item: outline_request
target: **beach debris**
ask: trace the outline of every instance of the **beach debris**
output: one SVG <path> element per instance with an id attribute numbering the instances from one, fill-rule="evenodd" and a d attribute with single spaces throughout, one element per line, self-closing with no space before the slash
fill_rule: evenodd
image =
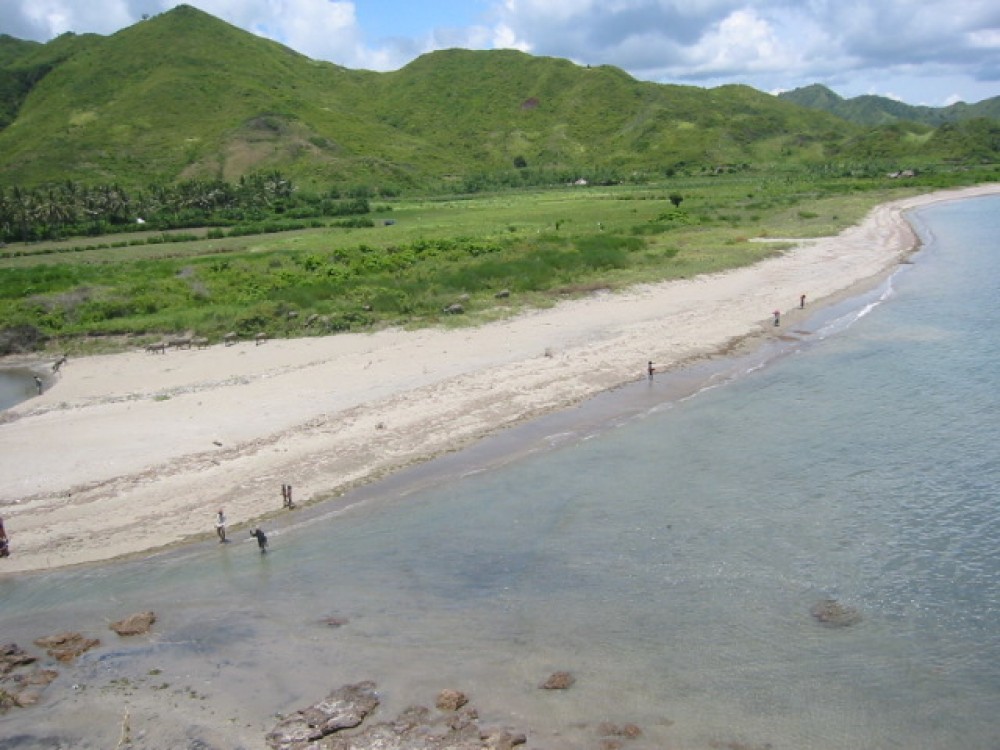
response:
<path id="1" fill-rule="evenodd" d="M 467 696 L 460 691 L 449 689 L 444 689 L 439 693 L 435 702 L 435 706 L 442 711 L 456 711 L 466 705 L 469 700 Z"/>
<path id="2" fill-rule="evenodd" d="M 60 662 L 71 662 L 81 654 L 94 647 L 100 645 L 99 639 L 88 638 L 77 632 L 66 632 L 56 635 L 40 637 L 34 640 L 35 645 L 46 650 L 48 655 Z"/>
<path id="3" fill-rule="evenodd" d="M 571 673 L 564 671 L 557 671 L 548 677 L 540 686 L 542 689 L 551 690 L 564 690 L 569 688 L 576 682 L 575 678 Z"/>
<path id="4" fill-rule="evenodd" d="M 407 707 L 393 720 L 366 726 L 361 726 L 379 704 L 375 683 L 367 681 L 336 689 L 325 699 L 308 708 L 284 718 L 266 737 L 267 747 L 273 750 L 304 750 L 315 748 L 326 750 L 450 750 L 510 750 L 527 742 L 525 734 L 510 729 L 480 727 L 478 713 L 473 707 L 464 704 L 454 709 L 449 708 L 458 696 L 465 697 L 460 691 L 445 690 L 437 697 L 448 694 L 447 708 L 436 711 L 420 706 Z M 353 730 L 348 734 L 338 734 L 345 729 Z"/>
<path id="5" fill-rule="evenodd" d="M 128 636 L 139 635 L 148 633 L 152 625 L 156 621 L 156 617 L 155 613 L 151 611 L 134 613 L 121 620 L 112 623 L 108 626 L 120 636 Z"/>
<path id="6" fill-rule="evenodd" d="M 842 604 L 834 599 L 825 599 L 814 604 L 810 611 L 811 615 L 821 624 L 832 627 L 845 627 L 853 625 L 861 621 L 862 617 L 858 609 Z"/>
<path id="7" fill-rule="evenodd" d="M 131 733 L 130 718 L 128 709 L 126 707 L 121 723 L 119 740 L 115 750 L 122 750 L 125 748 L 130 747 L 132 742 Z"/>
<path id="8" fill-rule="evenodd" d="M 328 616 L 321 619 L 320 623 L 331 628 L 337 628 L 341 627 L 349 622 L 349 619 L 335 616 Z"/>

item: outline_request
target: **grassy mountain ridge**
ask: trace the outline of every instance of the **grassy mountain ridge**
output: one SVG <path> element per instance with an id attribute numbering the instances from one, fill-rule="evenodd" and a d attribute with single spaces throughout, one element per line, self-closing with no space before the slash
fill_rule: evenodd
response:
<path id="1" fill-rule="evenodd" d="M 935 107 L 911 105 L 886 97 L 871 95 L 866 95 L 845 99 L 820 83 L 778 94 L 779 98 L 802 106 L 827 112 L 862 125 L 882 125 L 904 120 L 936 127 L 946 123 L 955 123 L 977 118 L 1000 119 L 1000 96 L 990 98 L 974 104 L 960 102 L 944 107 Z"/>
<path id="2" fill-rule="evenodd" d="M 72 180 L 140 186 L 189 178 L 234 179 L 249 172 L 277 169 L 304 184 L 410 189 L 477 174 L 529 170 L 557 174 L 703 169 L 728 164 L 797 165 L 860 159 L 996 159 L 994 132 L 964 129 L 937 144 L 928 127 L 872 135 L 864 126 L 741 85 L 706 89 L 641 82 L 611 66 L 582 67 L 563 59 L 537 57 L 514 51 L 445 50 L 426 54 L 397 71 L 379 74 L 315 61 L 274 42 L 250 34 L 189 6 L 178 7 L 106 37 L 65 35 L 44 45 L 0 37 L 0 119 L 0 185 L 35 185 Z"/>
<path id="3" fill-rule="evenodd" d="M 514 51 L 479 52 L 464 50 L 449 50 L 427 54 L 394 74 L 385 74 L 383 102 L 391 102 L 393 109 L 382 112 L 397 127 L 441 148 L 457 149 L 468 158 L 501 169 L 509 166 L 517 156 L 552 167 L 612 163 L 624 168 L 648 167 L 650 163 L 668 165 L 680 162 L 722 163 L 766 156 L 758 146 L 770 139 L 790 138 L 797 132 L 841 128 L 831 118 L 788 106 L 748 87 L 726 87 L 708 91 L 694 87 L 668 86 L 638 81 L 611 65 L 584 69 L 566 60 L 537 57 Z M 442 119 L 458 127 L 441 130 Z M 439 107 L 428 108 L 425 102 L 438 100 Z"/>

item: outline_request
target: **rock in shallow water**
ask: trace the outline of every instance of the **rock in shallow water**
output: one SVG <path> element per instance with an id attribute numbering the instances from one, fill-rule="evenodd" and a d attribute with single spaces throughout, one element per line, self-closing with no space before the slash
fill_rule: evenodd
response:
<path id="1" fill-rule="evenodd" d="M 575 683 L 575 677 L 569 672 L 560 671 L 552 674 L 540 687 L 547 690 L 564 690 L 572 687 Z"/>
<path id="2" fill-rule="evenodd" d="M 861 621 L 862 617 L 857 609 L 843 604 L 833 599 L 827 599 L 816 603 L 810 611 L 813 617 L 822 624 L 833 627 L 845 627 L 853 625 Z"/>
<path id="3" fill-rule="evenodd" d="M 138 635 L 148 633 L 152 625 L 156 620 L 156 615 L 152 611 L 146 612 L 135 613 L 119 621 L 111 623 L 109 627 L 121 636 L 127 636 Z"/>
<path id="4" fill-rule="evenodd" d="M 61 662 L 70 662 L 74 660 L 81 654 L 90 649 L 100 645 L 99 639 L 88 638 L 77 632 L 65 632 L 60 634 L 38 638 L 33 642 L 39 647 L 45 649 L 50 656 Z"/>
<path id="5" fill-rule="evenodd" d="M 508 750 L 526 742 L 525 734 L 502 729 L 486 730 L 479 727 L 477 710 L 468 706 L 436 712 L 417 706 L 406 709 L 394 720 L 365 727 L 360 726 L 379 704 L 374 682 L 367 681 L 335 690 L 327 698 L 282 720 L 266 737 L 267 746 L 274 750 L 423 750 Z M 441 693 L 453 698 L 466 698 L 460 691 L 446 690 Z M 449 706 L 459 701 L 447 701 Z"/>

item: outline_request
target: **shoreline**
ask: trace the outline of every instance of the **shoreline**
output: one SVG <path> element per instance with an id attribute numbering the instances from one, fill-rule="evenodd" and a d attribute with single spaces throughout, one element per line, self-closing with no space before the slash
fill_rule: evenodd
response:
<path id="1" fill-rule="evenodd" d="M 0 427 L 0 455 L 4 455 L 0 511 L 11 539 L 12 556 L 0 562 L 0 575 L 129 558 L 214 537 L 214 512 L 223 507 L 233 528 L 282 514 L 280 486 L 290 482 L 299 507 L 317 505 L 407 468 L 462 449 L 510 427 L 561 410 L 645 376 L 645 361 L 652 359 L 661 373 L 745 351 L 786 333 L 801 316 L 872 287 L 919 246 L 904 211 L 938 202 L 1000 194 L 999 184 L 924 194 L 878 206 L 859 224 L 834 237 L 803 241 L 782 255 L 745 268 L 693 279 L 638 286 L 619 294 L 599 294 L 476 328 L 397 330 L 240 344 L 157 354 L 134 352 L 69 360 L 47 392 L 9 409 Z M 782 309 L 782 327 L 773 328 L 769 312 Z M 798 310 L 798 294 L 808 294 L 805 313 Z"/>

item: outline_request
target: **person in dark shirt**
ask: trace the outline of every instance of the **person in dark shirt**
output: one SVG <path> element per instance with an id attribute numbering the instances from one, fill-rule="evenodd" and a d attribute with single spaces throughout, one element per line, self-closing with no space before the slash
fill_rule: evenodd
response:
<path id="1" fill-rule="evenodd" d="M 251 530 L 250 535 L 256 538 L 260 551 L 263 554 L 267 552 L 268 539 L 265 533 L 261 528 L 258 527 Z"/>

